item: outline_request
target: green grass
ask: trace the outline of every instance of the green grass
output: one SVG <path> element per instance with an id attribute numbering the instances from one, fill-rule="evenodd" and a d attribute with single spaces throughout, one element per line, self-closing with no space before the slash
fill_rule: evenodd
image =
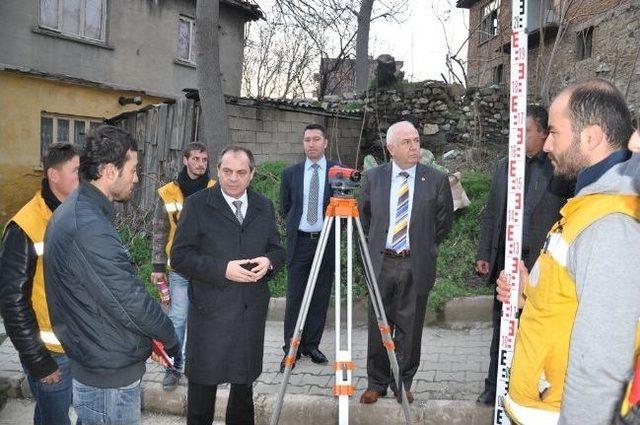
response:
<path id="1" fill-rule="evenodd" d="M 466 209 L 456 212 L 452 230 L 440 247 L 437 264 L 437 279 L 429 298 L 429 308 L 439 312 L 449 300 L 456 297 L 486 294 L 492 293 L 492 289 L 484 284 L 474 274 L 475 254 L 478 236 L 478 221 L 479 215 L 486 202 L 490 183 L 490 176 L 481 172 L 463 173 L 462 182 L 471 203 Z M 157 298 L 158 294 L 155 286 L 150 283 L 149 278 L 151 271 L 151 226 L 152 212 L 141 213 L 136 211 L 134 219 L 121 218 L 118 222 L 121 237 L 138 268 L 138 276 L 146 285 L 149 292 Z M 279 192 L 281 171 L 288 165 L 283 162 L 269 162 L 259 166 L 250 187 L 269 198 L 274 204 L 277 214 L 277 225 L 281 235 L 283 246 L 287 245 L 284 222 L 280 212 Z M 354 297 L 358 298 L 367 297 L 362 265 L 357 249 L 354 253 Z M 270 283 L 272 296 L 281 297 L 286 295 L 287 279 L 286 268 L 284 264 Z M 346 273 L 346 245 L 343 241 L 342 269 Z"/>
<path id="2" fill-rule="evenodd" d="M 484 284 L 471 284 L 479 280 L 474 278 L 475 255 L 479 230 L 478 222 L 479 216 L 486 202 L 491 180 L 487 174 L 480 172 L 469 172 L 462 175 L 462 182 L 471 203 L 467 208 L 457 211 L 451 231 L 440 247 L 437 263 L 437 277 L 435 285 L 430 294 L 428 303 L 431 310 L 441 311 L 448 300 L 456 297 L 491 294 L 492 289 Z"/>

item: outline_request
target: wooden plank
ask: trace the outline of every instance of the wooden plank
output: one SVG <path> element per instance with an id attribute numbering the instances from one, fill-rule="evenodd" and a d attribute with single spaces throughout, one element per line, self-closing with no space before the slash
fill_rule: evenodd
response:
<path id="1" fill-rule="evenodd" d="M 157 142 L 157 146 L 156 159 L 160 161 L 164 161 L 164 153 L 166 148 L 167 132 L 168 121 L 169 109 L 167 104 L 161 104 L 158 109 L 158 119 Z"/>
<path id="2" fill-rule="evenodd" d="M 186 145 L 195 141 L 194 138 L 195 110 L 194 101 L 190 99 L 186 99 L 185 114 L 185 122 L 183 138 L 183 144 L 182 146 L 183 150 Z"/>
<path id="3" fill-rule="evenodd" d="M 183 145 L 185 117 L 186 99 L 182 98 L 177 101 L 173 106 L 174 113 L 174 117 L 172 125 L 170 150 L 181 150 Z"/>

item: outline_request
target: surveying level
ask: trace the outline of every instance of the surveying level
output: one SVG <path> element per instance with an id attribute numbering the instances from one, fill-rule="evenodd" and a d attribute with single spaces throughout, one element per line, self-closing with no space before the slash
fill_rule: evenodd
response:
<path id="1" fill-rule="evenodd" d="M 355 222 L 359 238 L 359 245 L 364 267 L 368 291 L 381 335 L 383 344 L 386 348 L 396 387 L 400 394 L 402 407 L 407 424 L 411 424 L 411 413 L 407 397 L 400 378 L 399 366 L 395 352 L 395 347 L 382 302 L 358 211 L 357 202 L 353 195 L 353 190 L 359 185 L 360 173 L 355 170 L 333 166 L 328 173 L 329 182 L 334 192 L 326 211 L 323 225 L 309 275 L 288 353 L 284 360 L 285 366 L 283 379 L 270 421 L 270 425 L 277 425 L 289 379 L 296 361 L 297 350 L 300 344 L 305 323 L 332 226 L 335 230 L 335 276 L 334 280 L 335 318 L 335 345 L 336 349 L 335 366 L 335 385 L 332 393 L 338 398 L 339 412 L 338 424 L 347 425 L 349 421 L 348 411 L 350 397 L 354 392 L 353 380 L 352 341 L 353 226 Z M 342 219 L 346 219 L 346 251 L 347 255 L 346 288 L 346 342 L 342 341 L 341 300 L 341 230 Z"/>

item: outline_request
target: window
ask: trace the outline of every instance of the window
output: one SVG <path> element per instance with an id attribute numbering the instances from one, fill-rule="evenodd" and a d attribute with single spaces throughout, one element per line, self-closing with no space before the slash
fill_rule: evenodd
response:
<path id="1" fill-rule="evenodd" d="M 497 35 L 498 23 L 499 4 L 500 4 L 499 0 L 491 0 L 480 8 L 480 43 L 487 41 Z"/>
<path id="2" fill-rule="evenodd" d="M 40 158 L 42 158 L 46 149 L 51 143 L 62 142 L 69 142 L 79 147 L 84 145 L 85 132 L 102 124 L 102 120 L 94 118 L 71 116 L 56 115 L 44 113 L 41 116 L 41 129 Z"/>
<path id="3" fill-rule="evenodd" d="M 592 54 L 592 49 L 593 27 L 590 27 L 577 33 L 576 56 L 576 61 L 581 61 L 590 58 Z"/>
<path id="4" fill-rule="evenodd" d="M 106 0 L 40 0 L 40 26 L 73 37 L 98 41 L 105 41 L 106 7 Z"/>
<path id="5" fill-rule="evenodd" d="M 492 69 L 492 83 L 495 84 L 501 84 L 503 81 L 503 64 L 499 64 Z"/>
<path id="6" fill-rule="evenodd" d="M 194 64 L 195 64 L 195 20 L 186 16 L 180 15 L 178 22 L 178 31 L 177 54 L 178 60 Z"/>

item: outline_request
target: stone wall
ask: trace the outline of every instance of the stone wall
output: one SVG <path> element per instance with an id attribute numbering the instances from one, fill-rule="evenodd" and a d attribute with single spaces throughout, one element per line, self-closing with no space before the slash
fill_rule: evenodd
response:
<path id="1" fill-rule="evenodd" d="M 469 144 L 476 143 L 506 143 L 508 136 L 508 102 L 509 94 L 504 87 L 498 85 L 467 91 L 460 85 L 450 85 L 437 81 L 404 84 L 397 88 L 376 93 L 369 92 L 365 104 L 365 117 L 366 139 L 363 143 L 364 153 L 372 153 L 379 156 L 386 131 L 391 124 L 403 120 L 412 121 L 420 131 L 423 147 L 433 149 L 448 143 L 456 142 Z"/>

